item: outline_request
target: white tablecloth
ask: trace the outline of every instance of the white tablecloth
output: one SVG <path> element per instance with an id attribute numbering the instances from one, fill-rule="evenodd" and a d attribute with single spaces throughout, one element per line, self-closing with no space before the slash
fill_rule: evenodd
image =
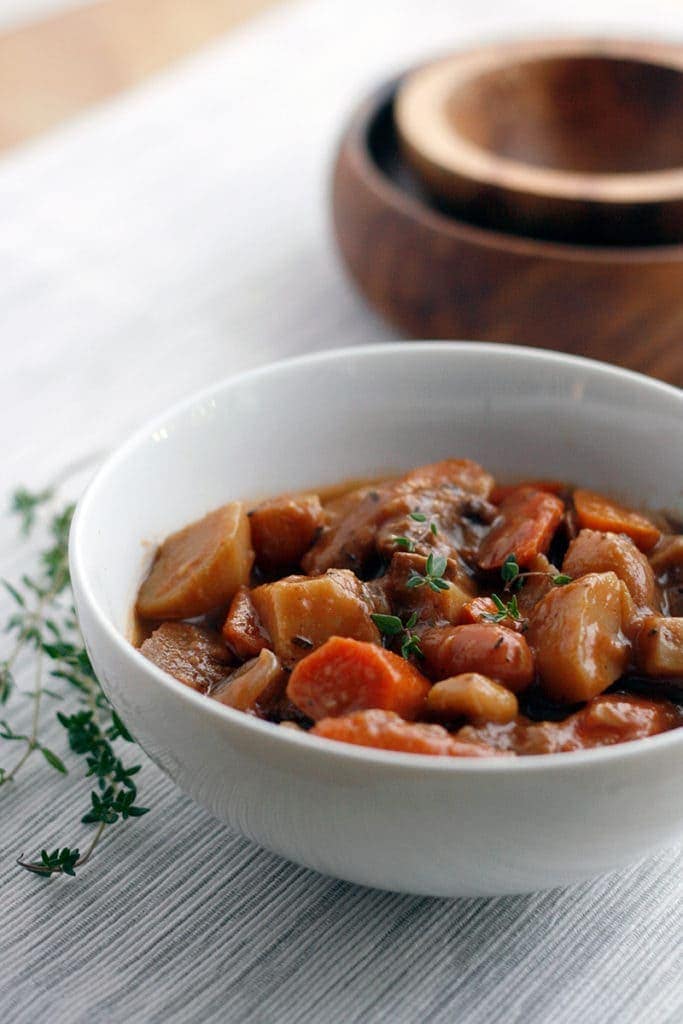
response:
<path id="1" fill-rule="evenodd" d="M 351 291 L 336 261 L 328 231 L 326 184 L 335 138 L 351 105 L 368 86 L 415 57 L 484 35 L 592 27 L 681 38 L 683 15 L 679 2 L 573 4 L 566 18 L 533 13 L 539 4 L 449 0 L 312 0 L 276 9 L 150 85 L 5 158 L 0 167 L 0 438 L 0 495 L 21 483 L 38 488 L 79 458 L 95 459 L 137 424 L 187 392 L 241 368 L 291 353 L 390 336 Z M 73 780 L 63 780 L 35 760 L 10 792 L 0 790 L 0 1020 L 7 1024 L 51 1020 L 54 1024 L 206 1021 L 305 1022 L 599 1022 L 663 1024 L 683 1019 L 681 854 L 671 850 L 622 874 L 566 891 L 507 899 L 449 902 L 368 891 L 313 874 L 260 851 L 192 805 L 146 760 L 140 777 L 141 799 L 154 813 L 117 829 L 79 878 L 42 882 L 16 869 L 12 858 L 44 842 L 82 842 Z M 31 548 L 18 542 L 13 522 L 0 523 L 0 572 L 11 579 L 28 566 Z M 50 743 L 63 753 L 65 736 L 54 726 Z M 70 478 L 67 491 L 82 487 L 83 472 Z"/>

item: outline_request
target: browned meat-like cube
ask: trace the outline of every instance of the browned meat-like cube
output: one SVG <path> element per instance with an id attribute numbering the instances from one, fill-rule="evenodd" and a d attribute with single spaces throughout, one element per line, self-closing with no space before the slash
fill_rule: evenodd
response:
<path id="1" fill-rule="evenodd" d="M 137 601 L 137 614 L 148 619 L 173 619 L 192 618 L 228 605 L 239 586 L 248 583 L 253 560 L 248 519 L 242 502 L 231 502 L 166 538 L 159 549 L 149 575 L 140 588 Z"/>
<path id="2" fill-rule="evenodd" d="M 189 687 L 203 693 L 220 684 L 230 675 L 233 658 L 218 634 L 191 624 L 179 622 L 166 622 L 159 626 L 140 647 L 141 653 L 152 662 Z"/>
<path id="3" fill-rule="evenodd" d="M 401 615 L 417 611 L 420 620 L 433 624 L 454 623 L 458 621 L 463 606 L 473 599 L 475 591 L 471 580 L 460 563 L 453 559 L 449 559 L 443 578 L 449 584 L 447 589 L 435 591 L 426 585 L 417 588 L 408 586 L 408 581 L 414 573 L 424 576 L 426 569 L 427 558 L 423 555 L 399 552 L 393 556 L 387 575 L 383 579 L 385 583 L 385 591 L 392 607 Z"/>

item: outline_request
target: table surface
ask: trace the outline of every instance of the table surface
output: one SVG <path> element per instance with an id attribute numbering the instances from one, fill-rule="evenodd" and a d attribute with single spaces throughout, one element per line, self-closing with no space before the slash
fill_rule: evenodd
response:
<path id="1" fill-rule="evenodd" d="M 0 151 L 32 138 L 74 116 L 96 103 L 120 93 L 229 30 L 276 0 L 145 0 L 102 0 L 50 15 L 0 33 Z"/>
<path id="2" fill-rule="evenodd" d="M 326 186 L 340 125 L 358 96 L 400 66 L 449 44 L 509 33 L 607 28 L 683 36 L 680 8 L 664 0 L 634 6 L 577 0 L 569 14 L 539 15 L 536 0 L 517 0 L 513 19 L 506 5 L 439 0 L 397 6 L 394 0 L 308 0 L 274 7 L 156 79 L 5 155 L 0 164 L 0 344 L 2 359 L 0 500 L 20 483 L 38 489 L 61 474 L 64 496 L 77 495 L 101 455 L 171 402 L 232 372 L 285 355 L 386 339 L 391 333 L 363 307 L 344 278 L 331 243 Z M 152 813 L 118 827 L 80 877 L 43 883 L 15 868 L 13 858 L 49 845 L 87 841 L 78 819 L 90 786 L 58 775 L 36 757 L 9 791 L 0 791 L 3 827 L 0 842 L 0 1019 L 7 1024 L 85 1024 L 217 1022 L 447 1022 L 525 1024 L 674 1024 L 683 1016 L 683 857 L 673 849 L 619 874 L 564 891 L 498 899 L 441 901 L 366 890 L 320 876 L 263 852 L 195 806 L 143 756 L 139 796 Z M 33 552 L 7 517 L 0 517 L 0 576 L 13 580 L 30 567 Z M 67 758 L 62 731 L 46 707 L 46 742 Z M 19 686 L 31 689 L 31 665 L 20 666 Z"/>

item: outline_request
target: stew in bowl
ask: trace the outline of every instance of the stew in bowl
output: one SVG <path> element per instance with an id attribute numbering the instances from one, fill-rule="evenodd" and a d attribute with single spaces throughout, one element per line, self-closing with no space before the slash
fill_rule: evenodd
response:
<path id="1" fill-rule="evenodd" d="M 412 753 L 478 758 L 570 752 L 645 738 L 683 725 L 683 534 L 670 516 L 638 512 L 594 491 L 559 480 L 531 480 L 507 486 L 470 458 L 450 458 L 415 468 L 398 477 L 342 485 L 320 492 L 286 493 L 253 505 L 234 500 L 165 538 L 137 595 L 137 643 L 147 659 L 205 697 L 280 726 L 355 745 Z"/>

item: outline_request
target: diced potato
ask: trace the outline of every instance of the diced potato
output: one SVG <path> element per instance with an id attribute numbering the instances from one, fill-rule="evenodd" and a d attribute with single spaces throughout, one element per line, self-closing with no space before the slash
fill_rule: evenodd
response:
<path id="1" fill-rule="evenodd" d="M 528 640 L 536 656 L 536 665 L 541 678 L 542 689 L 550 698 L 559 702 L 574 703 L 588 700 L 605 690 L 624 673 L 629 662 L 630 645 L 622 633 L 622 584 L 614 572 L 586 575 L 565 586 L 553 588 L 534 608 L 529 621 Z"/>
<path id="2" fill-rule="evenodd" d="M 525 689 L 532 683 L 534 676 L 534 659 L 525 638 L 503 625 L 495 623 L 476 623 L 468 625 L 439 627 L 428 629 L 420 639 L 426 672 L 435 680 L 442 680 L 465 673 L 480 673 L 490 677 L 516 693 Z"/>
<path id="3" fill-rule="evenodd" d="M 332 569 L 322 576 L 314 577 L 291 576 L 270 584 L 263 585 L 252 591 L 252 600 L 261 620 L 271 639 L 274 651 L 286 667 L 290 667 L 333 636 L 351 637 L 360 640 L 379 643 L 379 632 L 372 620 L 363 585 L 351 571 Z"/>
<path id="4" fill-rule="evenodd" d="M 257 657 L 245 663 L 228 677 L 209 689 L 208 696 L 226 705 L 242 711 L 249 711 L 254 709 L 257 703 L 268 699 L 284 681 L 284 672 L 278 658 L 270 651 L 264 648 Z"/>
<path id="5" fill-rule="evenodd" d="M 579 488 L 572 495 L 580 529 L 584 528 L 627 534 L 641 550 L 647 552 L 656 545 L 660 537 L 660 531 L 651 521 L 641 514 L 626 508 L 594 492 Z"/>
<path id="6" fill-rule="evenodd" d="M 234 659 L 218 635 L 210 631 L 191 624 L 178 622 L 166 622 L 161 625 L 141 644 L 140 651 L 149 660 L 189 687 L 203 693 L 209 689 L 219 685 L 229 676 Z"/>
<path id="7" fill-rule="evenodd" d="M 292 671 L 287 688 L 287 696 L 304 714 L 315 720 L 367 709 L 378 708 L 393 711 L 410 720 L 418 718 L 424 710 L 426 697 L 430 687 L 428 680 L 408 661 L 377 645 L 336 636 L 329 639 L 322 647 L 299 662 Z"/>
<path id="8" fill-rule="evenodd" d="M 653 570 L 647 558 L 627 535 L 583 529 L 571 543 L 564 560 L 562 571 L 574 579 L 590 573 L 602 573 L 612 571 L 624 582 L 637 606 L 654 610 L 658 608 L 657 589 Z"/>
<path id="9" fill-rule="evenodd" d="M 222 628 L 222 637 L 240 659 L 245 660 L 256 657 L 262 649 L 268 646 L 270 641 L 260 621 L 247 587 L 240 587 L 232 600 L 226 620 Z"/>
<path id="10" fill-rule="evenodd" d="M 528 488 L 520 488 L 504 499 L 500 506 L 500 514 L 480 544 L 478 556 L 479 567 L 485 571 L 499 569 L 510 554 L 514 554 L 520 567 L 527 568 L 535 556 L 546 553 L 564 512 L 564 504 L 560 498 L 550 493 Z"/>
<path id="11" fill-rule="evenodd" d="M 511 691 L 488 677 L 478 673 L 465 673 L 436 683 L 430 690 L 427 700 L 427 709 L 430 715 L 446 722 L 463 717 L 475 722 L 487 722 L 504 723 L 514 720 L 518 713 L 518 700 Z"/>
<path id="12" fill-rule="evenodd" d="M 473 584 L 460 564 L 453 559 L 449 559 L 443 578 L 450 584 L 446 590 L 433 591 L 429 586 L 414 588 L 406 586 L 412 572 L 425 575 L 427 558 L 422 555 L 405 552 L 397 552 L 393 556 L 388 572 L 384 578 L 386 582 L 386 591 L 392 606 L 404 612 L 418 611 L 420 619 L 425 621 L 453 623 L 457 621 L 464 605 L 472 599 L 474 592 Z"/>
<path id="13" fill-rule="evenodd" d="M 248 583 L 253 560 L 248 519 L 243 502 L 231 502 L 167 538 L 159 548 L 150 573 L 139 590 L 136 608 L 139 615 L 148 619 L 171 619 L 192 618 L 227 606 L 240 586 Z"/>
<path id="14" fill-rule="evenodd" d="M 252 543 L 254 548 L 257 566 L 267 572 L 297 567 L 307 550 L 311 547 L 324 523 L 324 514 L 318 495 L 285 495 L 263 502 L 249 513 Z"/>
<path id="15" fill-rule="evenodd" d="M 475 757 L 490 756 L 497 753 L 483 743 L 463 741 L 453 738 L 442 726 L 407 722 L 394 712 L 379 710 L 367 710 L 340 717 L 326 718 L 317 723 L 310 732 L 314 735 L 356 745 L 401 752 L 441 756 L 470 756 Z"/>
<path id="16" fill-rule="evenodd" d="M 648 616 L 642 623 L 635 640 L 636 664 L 646 676 L 683 678 L 683 618 Z"/>

